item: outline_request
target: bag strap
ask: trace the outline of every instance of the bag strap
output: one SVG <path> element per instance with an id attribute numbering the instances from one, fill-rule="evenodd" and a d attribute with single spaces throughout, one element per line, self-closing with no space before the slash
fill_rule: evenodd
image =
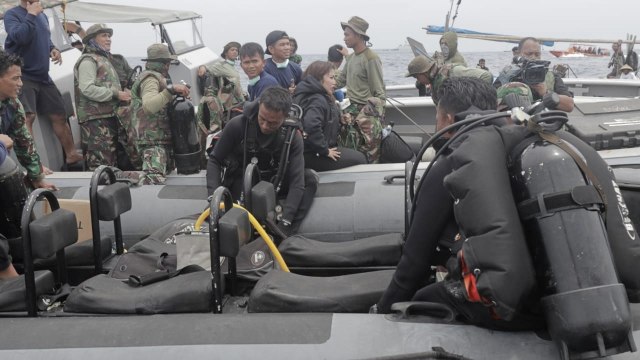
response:
<path id="1" fill-rule="evenodd" d="M 542 194 L 535 198 L 529 199 L 517 204 L 518 211 L 522 220 L 527 220 L 536 217 L 544 217 L 549 216 L 556 212 L 561 211 L 579 208 L 586 208 L 595 205 L 603 205 L 602 201 L 594 185 L 583 185 L 574 187 L 571 191 L 566 191 L 554 193 Z"/>
<path id="2" fill-rule="evenodd" d="M 606 212 L 608 204 L 604 189 L 601 183 L 589 168 L 580 155 L 579 155 L 565 142 L 557 135 L 553 133 L 545 131 L 539 124 L 529 121 L 527 125 L 528 129 L 537 134 L 543 139 L 559 147 L 571 156 L 583 173 L 595 187 L 601 199 L 604 206 L 604 212 Z"/>
<path id="3" fill-rule="evenodd" d="M 192 265 L 185 266 L 185 267 L 179 270 L 171 272 L 164 270 L 157 271 L 144 275 L 130 275 L 128 280 L 128 284 L 133 287 L 140 287 L 149 285 L 154 283 L 172 278 L 179 275 L 184 274 L 191 273 L 199 271 L 207 271 L 199 265 Z"/>

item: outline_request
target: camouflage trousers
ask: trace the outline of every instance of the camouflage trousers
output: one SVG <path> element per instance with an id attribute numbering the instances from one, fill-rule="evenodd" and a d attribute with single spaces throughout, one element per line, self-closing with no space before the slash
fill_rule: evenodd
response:
<path id="1" fill-rule="evenodd" d="M 361 152 L 365 154 L 369 163 L 377 163 L 380 156 L 380 151 L 381 135 L 384 119 L 384 104 L 381 99 L 372 97 L 368 99 L 365 105 L 353 103 L 343 111 L 351 116 L 351 120 L 346 124 L 342 124 L 338 137 L 338 145 L 353 149 Z"/>
<path id="2" fill-rule="evenodd" d="M 224 107 L 221 101 L 218 97 L 212 96 L 206 96 L 202 98 L 202 99 L 198 107 L 197 114 L 197 118 L 208 130 L 210 134 L 222 128 L 222 121 L 224 114 Z"/>
<path id="3" fill-rule="evenodd" d="M 123 170 L 129 170 L 140 169 L 142 165 L 141 162 L 141 158 L 135 145 L 135 141 L 137 134 L 131 122 L 131 112 L 132 110 L 130 106 L 119 106 L 118 111 L 119 130 L 118 133 L 118 141 L 125 152 L 128 159 L 128 166 L 123 167 Z"/>
<path id="4" fill-rule="evenodd" d="M 101 165 L 118 166 L 117 148 L 119 125 L 116 117 L 110 117 L 101 119 L 89 120 L 80 124 L 81 132 L 81 142 L 86 164 L 89 170 L 93 171 Z"/>
<path id="5" fill-rule="evenodd" d="M 137 149 L 142 161 L 142 166 L 141 170 L 144 171 L 145 175 L 141 182 L 144 185 L 153 185 L 164 184 L 166 180 L 166 175 L 173 170 L 175 166 L 173 150 L 171 145 L 138 145 Z"/>

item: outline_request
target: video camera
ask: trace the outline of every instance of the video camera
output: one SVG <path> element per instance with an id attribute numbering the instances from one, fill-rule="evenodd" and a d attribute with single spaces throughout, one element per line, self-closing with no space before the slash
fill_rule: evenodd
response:
<path id="1" fill-rule="evenodd" d="M 513 58 L 515 66 L 508 82 L 522 82 L 528 85 L 543 83 L 550 66 L 550 61 L 542 60 L 532 60 L 518 56 Z"/>

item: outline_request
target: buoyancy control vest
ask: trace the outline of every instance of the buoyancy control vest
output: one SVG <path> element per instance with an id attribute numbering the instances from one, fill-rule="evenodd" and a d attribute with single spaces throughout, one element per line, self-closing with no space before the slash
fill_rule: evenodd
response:
<path id="1" fill-rule="evenodd" d="M 603 212 L 613 211 L 609 202 L 604 186 L 610 187 L 610 175 L 602 180 L 591 171 L 590 166 L 598 160 L 588 161 L 576 147 L 559 137 L 552 128 L 543 128 L 533 120 L 529 120 L 527 129 L 529 133 L 510 153 L 511 185 L 532 257 L 536 266 L 538 289 L 551 338 L 558 344 L 561 357 L 567 359 L 577 356 L 605 356 L 610 354 L 635 350 L 631 326 L 632 319 L 624 286 L 619 283 L 609 244 L 608 232 L 605 225 Z"/>
<path id="2" fill-rule="evenodd" d="M 259 129 L 257 120 L 252 117 L 247 120 L 246 125 L 244 139 L 242 143 L 243 163 L 242 169 L 244 170 L 249 162 L 255 161 L 258 166 L 261 180 L 269 181 L 273 183 L 277 194 L 281 189 L 282 185 L 289 161 L 289 151 L 296 131 L 299 131 L 300 127 L 299 119 L 288 117 L 283 124 L 268 144 L 261 145 L 258 140 L 258 135 Z"/>
<path id="3" fill-rule="evenodd" d="M 459 269 L 470 301 L 484 303 L 496 317 L 509 321 L 518 313 L 522 305 L 532 293 L 535 287 L 534 267 L 527 246 L 509 183 L 509 176 L 506 165 L 508 150 L 518 142 L 518 136 L 506 136 L 502 133 L 519 132 L 519 127 L 507 127 L 500 132 L 496 126 L 483 126 L 474 129 L 462 136 L 448 156 L 454 170 L 444 178 L 444 185 L 454 199 L 454 214 L 458 225 L 462 243 L 461 250 L 457 252 Z M 479 150 L 483 151 L 482 156 L 478 156 Z"/>

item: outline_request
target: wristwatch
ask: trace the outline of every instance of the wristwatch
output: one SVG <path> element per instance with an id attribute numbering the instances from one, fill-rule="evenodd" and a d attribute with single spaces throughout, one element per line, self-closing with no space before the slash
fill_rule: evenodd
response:
<path id="1" fill-rule="evenodd" d="M 174 90 L 173 84 L 168 84 L 166 88 L 168 92 L 172 95 L 175 95 L 176 93 L 175 88 Z"/>

